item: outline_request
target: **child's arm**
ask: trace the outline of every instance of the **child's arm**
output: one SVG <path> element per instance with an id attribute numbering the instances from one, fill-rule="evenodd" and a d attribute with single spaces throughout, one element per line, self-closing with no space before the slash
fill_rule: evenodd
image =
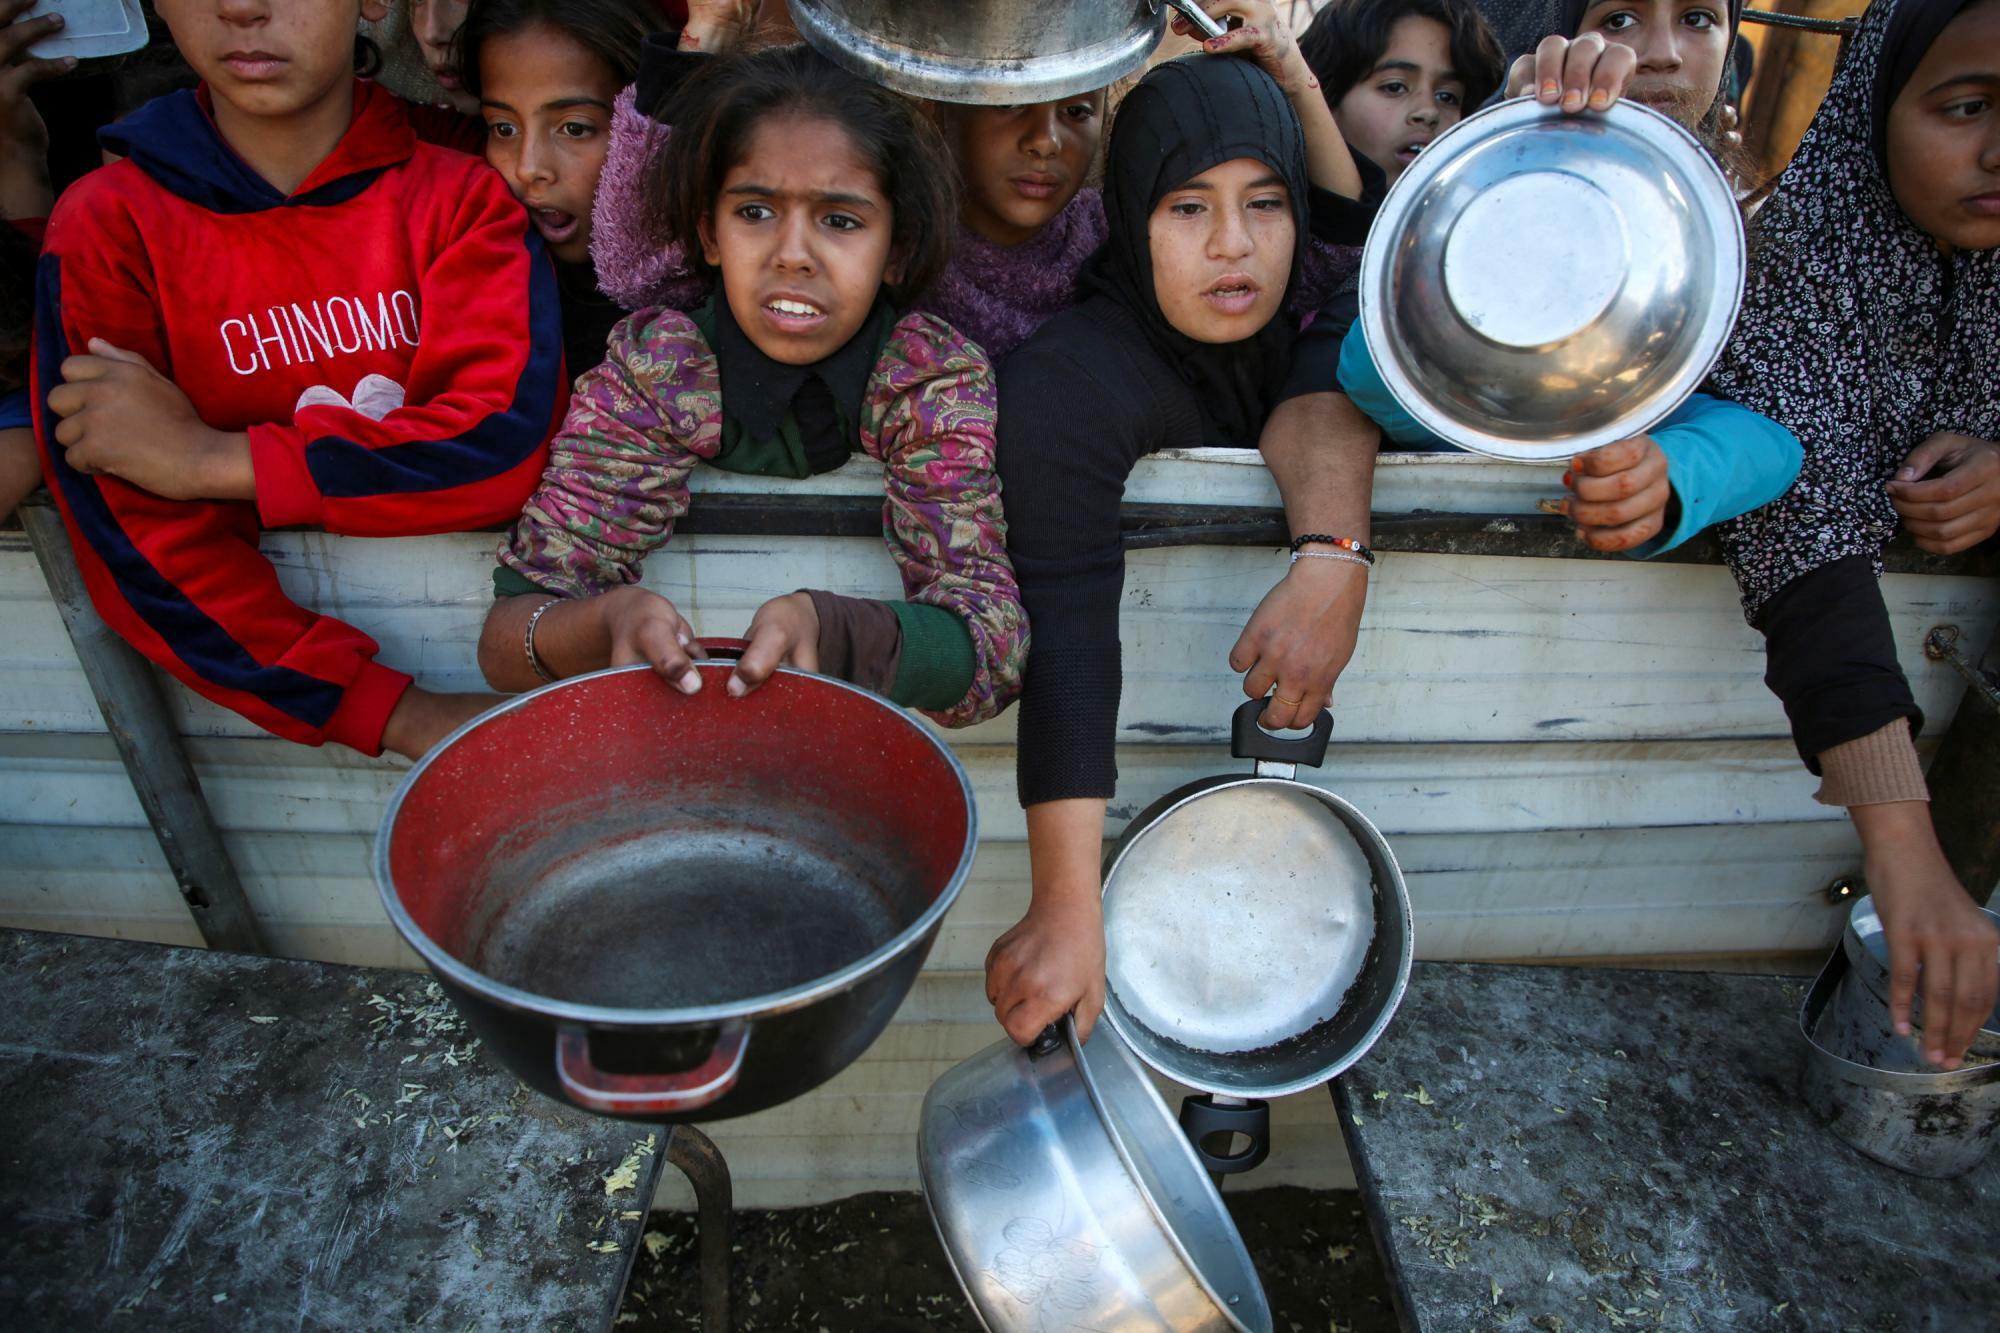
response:
<path id="1" fill-rule="evenodd" d="M 513 518 L 540 473 L 546 440 L 567 401 L 555 275 L 518 205 L 484 164 L 466 163 L 466 189 L 451 218 L 432 221 L 451 235 L 419 282 L 427 329 L 409 366 L 403 406 L 377 420 L 347 405 L 307 405 L 290 422 L 254 425 L 245 432 L 218 431 L 202 421 L 179 388 L 156 369 L 158 353 L 128 346 L 115 336 L 89 339 L 89 352 L 60 368 L 66 381 L 52 405 L 65 418 L 60 439 L 81 469 L 109 473 L 168 499 L 254 499 L 265 526 L 309 525 L 340 533 L 386 536 L 469 530 Z"/>
<path id="2" fill-rule="evenodd" d="M 863 441 L 885 464 L 884 536 L 903 579 L 907 603 L 894 608 L 903 630 L 898 688 L 928 680 L 930 697 L 915 702 L 947 726 L 962 726 L 997 714 L 1020 692 L 1029 630 L 1006 546 L 1006 528 L 994 455 L 995 387 L 985 356 L 948 326 L 928 316 L 912 315 L 901 321 L 881 359 L 864 417 Z M 949 700 L 943 696 L 962 684 L 962 692 Z"/>
<path id="3" fill-rule="evenodd" d="M 1791 432 L 1770 419 L 1726 399 L 1696 393 L 1649 434 L 1596 449 L 1575 458 L 1564 482 L 1576 498 L 1565 502 L 1567 515 L 1578 524 L 1578 537 L 1594 549 L 1623 552 L 1647 559 L 1676 547 L 1708 527 L 1756 509 L 1785 493 L 1798 475 L 1804 450 Z"/>
<path id="4" fill-rule="evenodd" d="M 248 432 L 259 512 L 268 527 L 305 524 L 357 535 L 406 535 L 467 530 L 512 519 L 542 472 L 545 442 L 562 419 L 569 394 L 562 353 L 561 320 L 554 271 L 524 214 L 495 174 L 481 164 L 467 163 L 463 198 L 445 225 L 452 234 L 420 280 L 425 334 L 410 367 L 404 406 L 377 421 L 347 406 L 313 405 L 298 412 L 292 423 L 255 426 Z"/>
<path id="5" fill-rule="evenodd" d="M 1202 43 L 1209 54 L 1240 54 L 1253 59 L 1275 79 L 1298 115 L 1304 133 L 1309 178 L 1315 186 L 1353 200 L 1362 197 L 1362 179 L 1316 78 L 1308 66 L 1290 30 L 1278 14 L 1272 0 L 1203 0 L 1203 7 L 1213 18 L 1241 18 L 1242 25 Z M 1193 31 L 1185 19 L 1177 16 L 1173 21 L 1174 30 L 1186 35 Z"/>
<path id="6" fill-rule="evenodd" d="M 541 684 L 524 652 L 527 617 L 551 596 L 565 601 L 549 608 L 535 625 L 536 656 L 553 677 L 645 660 L 685 688 L 690 674 L 689 633 L 670 601 L 635 586 L 644 557 L 670 540 L 674 523 L 689 508 L 687 478 L 700 459 L 713 456 L 720 444 L 720 397 L 713 356 L 690 320 L 670 311 L 633 315 L 612 331 L 606 360 L 580 379 L 566 420 L 552 443 L 547 471 L 499 550 L 500 580 L 547 595 L 501 596 L 489 616 L 480 645 L 481 667 L 494 688 L 521 690 Z"/>

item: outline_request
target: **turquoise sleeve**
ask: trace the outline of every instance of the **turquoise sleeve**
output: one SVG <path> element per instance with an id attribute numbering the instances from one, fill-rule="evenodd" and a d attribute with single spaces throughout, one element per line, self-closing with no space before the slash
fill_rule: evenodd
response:
<path id="1" fill-rule="evenodd" d="M 1708 527 L 1756 509 L 1786 492 L 1802 466 L 1802 446 L 1791 432 L 1771 419 L 1726 399 L 1697 392 L 1650 433 L 1667 458 L 1669 480 L 1676 504 L 1667 513 L 1673 527 L 1629 554 L 1645 559 L 1676 547 Z"/>
<path id="2" fill-rule="evenodd" d="M 1356 406 L 1381 428 L 1387 444 L 1420 451 L 1456 450 L 1456 446 L 1429 431 L 1404 409 L 1388 388 L 1368 348 L 1361 321 L 1356 320 L 1342 342 L 1338 367 L 1338 386 Z"/>

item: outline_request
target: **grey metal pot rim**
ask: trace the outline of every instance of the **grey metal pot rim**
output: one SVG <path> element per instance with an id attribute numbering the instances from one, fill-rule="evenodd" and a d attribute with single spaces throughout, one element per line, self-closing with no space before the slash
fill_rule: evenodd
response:
<path id="1" fill-rule="evenodd" d="M 1938 1095 L 1969 1091 L 2000 1081 L 2000 1061 L 1966 1067 L 1953 1071 L 1899 1071 L 1878 1069 L 1848 1059 L 1820 1044 L 1813 1032 L 1837 984 L 1851 969 L 1844 951 L 1836 947 L 1808 991 L 1798 1013 L 1799 1033 L 1807 1048 L 1808 1058 L 1830 1073 L 1853 1085 L 1889 1090 L 1905 1096 Z"/>
<path id="2" fill-rule="evenodd" d="M 803 677 L 863 696 L 920 733 L 948 765 L 967 807 L 967 826 L 961 858 L 936 898 L 909 926 L 865 956 L 830 974 L 788 989 L 711 1006 L 642 1009 L 576 1004 L 501 983 L 458 959 L 418 926 L 398 896 L 388 862 L 388 833 L 408 794 L 433 762 L 485 722 L 524 707 L 540 697 L 596 678 L 654 670 L 641 663 L 568 677 L 515 696 L 461 725 L 416 763 L 397 786 L 378 825 L 372 861 L 373 876 L 383 904 L 397 930 L 436 972 L 472 994 L 506 1009 L 555 1021 L 626 1030 L 711 1027 L 725 1021 L 763 1018 L 797 1010 L 857 986 L 931 938 L 959 894 L 970 870 L 978 839 L 978 811 L 967 772 L 955 753 L 931 730 L 882 697 L 841 679 L 787 667 L 777 668 L 780 674 Z M 697 661 L 698 670 L 724 672 L 733 669 L 734 661 Z"/>
<path id="3" fill-rule="evenodd" d="M 1103 1014 L 1132 1054 L 1161 1074 L 1185 1086 L 1211 1095 L 1247 1099 L 1269 1099 L 1316 1089 L 1340 1075 L 1366 1055 L 1385 1030 L 1405 995 L 1414 957 L 1414 923 L 1405 880 L 1388 841 L 1357 807 L 1334 793 L 1295 779 L 1246 775 L 1218 775 L 1194 780 L 1169 794 L 1162 802 L 1142 815 L 1150 825 L 1210 793 L 1234 787 L 1263 786 L 1301 788 L 1345 817 L 1342 821 L 1358 835 L 1365 829 L 1367 845 L 1387 863 L 1396 906 L 1405 925 L 1393 986 L 1366 1033 L 1335 1060 L 1310 1075 L 1280 1083 L 1264 1085 L 1213 1086 L 1147 1049 L 1155 1043 L 1144 1040 L 1127 1028 L 1137 1020 L 1121 1017 L 1121 1006 L 1106 1004 Z M 1102 876 L 1107 890 L 1130 846 L 1127 842 Z"/>
<path id="4" fill-rule="evenodd" d="M 1224 1298 L 1211 1285 L 1194 1255 L 1186 1247 L 1150 1189 L 1130 1149 L 1118 1132 L 1116 1118 L 1110 1113 L 1107 1097 L 1091 1067 L 1091 1059 L 1076 1034 L 1073 1014 L 1065 1014 L 1061 1021 L 1062 1034 L 1074 1055 L 1075 1065 L 1091 1101 L 1105 1127 L 1110 1142 L 1172 1250 L 1213 1304 L 1240 1333 L 1251 1333 Z M 1202 1204 L 1216 1211 L 1227 1214 L 1220 1192 L 1206 1173 L 1198 1170 L 1192 1176 L 1202 1194 Z M 1107 1049 L 1113 1058 L 1131 1059 L 1138 1054 L 1114 1024 L 1112 1034 L 1121 1040 Z M 1157 1099 L 1158 1092 L 1145 1083 L 1143 1071 L 1134 1070 L 1147 1093 Z M 1238 1233 L 1235 1241 L 1248 1265 L 1248 1253 Z"/>
<path id="5" fill-rule="evenodd" d="M 794 5 L 791 16 L 799 30 L 815 49 L 851 73 L 876 81 L 906 95 L 969 105 L 1006 105 L 1056 100 L 1102 89 L 1142 67 L 1165 29 L 1164 5 L 1153 0 L 1154 14 L 1127 33 L 1063 55 L 1041 57 L 1031 61 L 959 59 L 950 62 L 833 22 L 817 5 Z"/>

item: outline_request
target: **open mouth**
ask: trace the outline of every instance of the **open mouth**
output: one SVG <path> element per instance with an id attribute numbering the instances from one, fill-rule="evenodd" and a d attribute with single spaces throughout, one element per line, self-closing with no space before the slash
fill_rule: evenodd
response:
<path id="1" fill-rule="evenodd" d="M 462 81 L 457 73 L 449 68 L 431 67 L 430 71 L 434 79 L 440 87 L 448 91 L 458 91 L 462 86 Z"/>
<path id="2" fill-rule="evenodd" d="M 533 223 L 546 242 L 559 245 L 575 239 L 580 230 L 581 219 L 575 214 L 552 208 L 531 207 L 530 212 Z"/>
<path id="3" fill-rule="evenodd" d="M 1409 142 L 1397 148 L 1394 155 L 1399 162 L 1406 166 L 1415 160 L 1424 147 L 1431 143 L 1429 138 Z"/>
<path id="4" fill-rule="evenodd" d="M 761 308 L 767 321 L 779 331 L 790 333 L 807 333 L 815 330 L 826 321 L 827 315 L 823 308 L 801 297 L 788 295 L 767 298 Z"/>
<path id="5" fill-rule="evenodd" d="M 1246 313 L 1253 308 L 1261 291 L 1260 284 L 1246 274 L 1229 274 L 1218 280 L 1202 293 L 1203 299 L 1220 313 L 1234 315 Z"/>

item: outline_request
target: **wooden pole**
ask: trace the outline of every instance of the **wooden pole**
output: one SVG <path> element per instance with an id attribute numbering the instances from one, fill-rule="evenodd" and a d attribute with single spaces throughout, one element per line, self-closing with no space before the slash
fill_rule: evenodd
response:
<path id="1" fill-rule="evenodd" d="M 183 898 L 206 944 L 211 948 L 262 954 L 268 952 L 238 875 L 178 734 L 173 728 L 165 695 L 148 661 L 107 626 L 93 608 L 60 517 L 45 497 L 22 505 L 18 513 L 106 725 Z"/>

